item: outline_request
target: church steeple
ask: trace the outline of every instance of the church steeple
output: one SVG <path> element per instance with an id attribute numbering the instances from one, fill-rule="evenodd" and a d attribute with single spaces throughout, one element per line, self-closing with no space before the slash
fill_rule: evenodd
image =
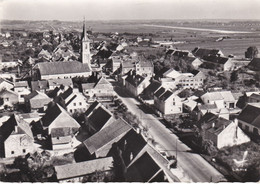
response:
<path id="1" fill-rule="evenodd" d="M 88 37 L 86 30 L 85 18 L 84 17 L 83 28 L 83 29 L 81 41 L 81 59 L 83 64 L 88 64 L 89 66 L 89 68 L 91 63 L 90 50 L 90 39 Z"/>

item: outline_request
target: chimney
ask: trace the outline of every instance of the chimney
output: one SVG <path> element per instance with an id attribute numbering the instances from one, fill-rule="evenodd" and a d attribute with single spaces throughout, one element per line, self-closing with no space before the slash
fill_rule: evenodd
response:
<path id="1" fill-rule="evenodd" d="M 215 123 L 212 123 L 212 128 L 216 127 L 215 126 Z"/>

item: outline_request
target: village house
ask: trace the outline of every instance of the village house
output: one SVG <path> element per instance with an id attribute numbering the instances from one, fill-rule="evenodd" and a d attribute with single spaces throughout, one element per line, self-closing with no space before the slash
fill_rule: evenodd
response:
<path id="1" fill-rule="evenodd" d="M 208 92 L 201 96 L 201 100 L 202 100 L 204 104 L 216 104 L 218 109 L 219 109 L 223 108 L 232 109 L 236 108 L 236 101 L 233 95 L 230 91 L 216 91 L 214 92 Z"/>
<path id="2" fill-rule="evenodd" d="M 84 114 L 84 120 L 82 123 L 82 127 L 88 134 L 92 135 L 96 133 L 100 130 L 105 126 L 109 125 L 112 122 L 116 120 L 113 118 L 113 114 L 100 103 L 96 101 L 92 103 Z"/>
<path id="3" fill-rule="evenodd" d="M 118 141 L 130 130 L 131 130 L 131 126 L 124 121 L 124 120 L 120 118 L 116 120 L 105 126 L 99 131 L 84 141 L 83 143 L 91 156 L 92 155 L 94 154 L 95 158 L 104 157 L 108 156 L 108 154 L 112 147 L 113 143 L 117 142 Z"/>
<path id="4" fill-rule="evenodd" d="M 88 65 L 89 64 L 83 64 L 77 61 L 73 61 L 71 62 L 46 62 L 38 63 L 36 66 L 36 74 L 35 78 L 39 80 L 59 79 L 73 78 L 76 77 L 88 77 L 91 75 L 91 71 Z"/>
<path id="5" fill-rule="evenodd" d="M 21 156 L 34 151 L 35 149 L 34 144 L 34 140 L 32 132 L 30 127 L 28 123 L 21 119 L 15 114 L 12 114 L 9 119 L 5 122 L 3 124 L 0 128 L 0 147 L 1 145 L 0 152 L 0 157 L 4 157 L 5 158 Z"/>
<path id="6" fill-rule="evenodd" d="M 93 98 L 93 97 L 99 100 L 110 98 L 114 96 L 115 94 L 113 87 L 111 83 L 107 81 L 107 79 L 101 76 L 96 83 L 82 83 L 82 88 L 83 94 L 87 96 L 88 97 Z"/>
<path id="7" fill-rule="evenodd" d="M 206 56 L 202 58 L 204 61 L 208 62 L 213 63 L 220 67 L 222 71 L 230 71 L 234 70 L 235 66 L 234 62 L 232 61 L 233 59 L 228 57 L 214 56 Z"/>
<path id="8" fill-rule="evenodd" d="M 56 88 L 56 87 L 60 87 L 63 86 L 64 88 L 64 90 L 66 90 L 70 87 L 73 88 L 73 84 L 72 79 L 68 78 L 66 79 L 49 79 L 48 82 L 49 90 L 52 90 Z"/>
<path id="9" fill-rule="evenodd" d="M 20 82 L 15 82 L 14 85 L 14 93 L 15 91 L 18 95 L 18 99 L 19 103 L 24 103 L 24 97 L 29 94 L 31 93 L 29 86 L 27 81 L 18 81 Z"/>
<path id="10" fill-rule="evenodd" d="M 177 181 L 175 176 L 171 173 L 169 169 L 171 166 L 167 159 L 166 159 L 157 151 L 149 145 L 147 143 L 141 135 L 136 132 L 132 129 L 125 134 L 116 144 L 114 144 L 111 150 L 111 154 L 115 154 L 116 151 L 118 155 L 118 149 L 122 154 L 117 156 L 121 157 L 122 166 L 125 166 L 126 174 L 125 176 L 126 182 L 164 182 L 168 181 L 172 182 Z M 158 148 L 158 144 L 154 143 L 153 146 Z M 163 150 L 158 150 L 161 151 Z"/>
<path id="11" fill-rule="evenodd" d="M 159 81 L 155 81 L 155 80 L 153 81 L 145 88 L 141 94 L 142 99 L 145 100 L 148 104 L 150 101 L 150 104 L 153 104 L 154 102 L 154 96 L 155 92 L 157 92 L 161 86 L 161 83 Z"/>
<path id="12" fill-rule="evenodd" d="M 192 73 L 181 73 L 177 71 L 172 68 L 163 73 L 163 77 L 168 78 L 174 79 L 171 81 L 169 81 L 172 89 L 176 88 L 178 85 L 184 88 L 196 88 L 194 89 L 200 88 L 203 86 L 204 80 L 207 77 L 203 74 L 204 73 L 199 71 L 195 71 Z M 162 78 L 161 80 L 163 80 Z"/>
<path id="13" fill-rule="evenodd" d="M 241 112 L 237 118 L 239 127 L 246 132 L 249 133 L 253 134 L 256 138 L 259 138 L 260 132 L 260 103 L 253 103 L 246 105 L 246 106 Z"/>
<path id="14" fill-rule="evenodd" d="M 40 80 L 36 81 L 31 81 L 31 89 L 32 93 L 34 91 L 39 91 L 43 93 L 44 93 L 49 89 L 48 84 L 49 83 L 45 80 Z"/>
<path id="15" fill-rule="evenodd" d="M 38 57 L 39 58 L 43 58 L 47 60 L 49 60 L 51 58 L 51 54 L 46 50 L 43 49 L 39 52 Z"/>
<path id="16" fill-rule="evenodd" d="M 130 72 L 128 76 L 126 77 L 125 82 L 125 87 L 129 92 L 130 93 L 136 97 L 141 94 L 146 87 L 150 84 L 149 77 L 144 77 L 140 75 L 133 73 L 135 72 Z"/>
<path id="17" fill-rule="evenodd" d="M 113 175 L 113 157 L 105 157 L 107 158 L 102 158 L 76 163 L 54 166 L 54 168 L 58 182 L 64 183 L 65 182 L 86 182 L 88 178 L 94 175 L 98 172 L 98 173 L 102 173 L 105 176 Z"/>
<path id="18" fill-rule="evenodd" d="M 202 133 L 202 139 L 204 140 L 208 140 L 212 141 L 217 148 L 220 149 L 224 147 L 231 147 L 233 146 L 242 144 L 250 141 L 250 139 L 239 127 L 237 123 L 237 121 L 231 121 L 217 116 L 211 113 L 206 113 L 201 119 L 198 123 L 200 125 Z"/>
<path id="19" fill-rule="evenodd" d="M 50 106 L 46 111 L 46 114 L 44 115 L 40 121 L 41 124 L 43 128 L 43 130 L 42 134 L 49 137 L 49 142 L 50 140 L 51 147 L 53 150 L 64 149 L 71 149 L 73 145 L 73 138 L 75 134 L 78 130 L 80 126 L 78 122 L 68 114 L 68 112 L 58 104 L 54 104 L 51 108 Z"/>
<path id="20" fill-rule="evenodd" d="M 44 112 L 47 108 L 48 104 L 53 100 L 50 98 L 44 93 L 38 91 L 34 91 L 24 97 L 25 101 L 25 105 L 27 110 L 30 112 Z"/>
<path id="21" fill-rule="evenodd" d="M 0 90 L 5 89 L 9 89 L 9 90 L 13 88 L 14 86 L 13 82 L 7 80 L 3 78 L 0 78 Z"/>
<path id="22" fill-rule="evenodd" d="M 152 78 L 151 77 L 153 76 L 154 72 L 154 67 L 152 62 L 150 61 L 143 61 L 143 60 L 139 58 L 135 58 L 133 59 L 128 59 L 124 60 L 121 64 L 121 75 L 123 75 L 127 73 L 131 70 L 133 71 L 134 69 L 136 72 L 136 74 L 146 77 Z"/>
<path id="23" fill-rule="evenodd" d="M 64 101 L 65 105 L 66 108 L 69 113 L 72 114 L 76 112 L 84 112 L 88 107 L 89 106 L 87 102 L 86 101 L 86 97 L 85 97 L 77 90 L 69 87 L 68 89 L 59 95 Z"/>
<path id="24" fill-rule="evenodd" d="M 3 100 L 3 107 L 6 106 L 12 107 L 19 102 L 18 99 L 18 94 L 15 92 L 11 90 L 5 89 L 4 89 L 0 91 L 0 98 L 4 99 Z"/>
<path id="25" fill-rule="evenodd" d="M 198 58 L 194 57 L 191 57 L 187 56 L 189 57 L 184 57 L 183 59 L 186 63 L 190 63 L 194 68 L 194 69 L 198 69 L 199 67 L 203 62 Z"/>
<path id="26" fill-rule="evenodd" d="M 183 105 L 181 99 L 177 94 L 178 94 L 178 91 L 174 91 L 168 90 L 163 87 L 161 87 L 154 95 L 154 105 L 163 115 L 167 115 L 174 114 L 182 113 L 183 109 Z"/>
<path id="27" fill-rule="evenodd" d="M 201 59 L 208 56 L 224 56 L 223 52 L 221 50 L 217 49 L 210 49 L 200 48 L 196 47 L 192 52 L 195 56 L 201 58 Z"/>
<path id="28" fill-rule="evenodd" d="M 260 103 L 260 94 L 256 94 L 254 93 L 248 97 L 247 102 L 250 103 Z"/>

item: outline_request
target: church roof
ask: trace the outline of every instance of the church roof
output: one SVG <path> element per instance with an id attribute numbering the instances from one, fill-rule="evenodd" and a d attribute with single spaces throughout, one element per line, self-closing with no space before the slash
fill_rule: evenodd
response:
<path id="1" fill-rule="evenodd" d="M 38 67 L 41 75 L 53 75 L 60 74 L 77 73 L 81 73 L 90 72 L 90 69 L 88 65 L 87 64 L 83 64 L 77 61 L 73 61 L 71 62 L 48 62 L 38 63 Z"/>

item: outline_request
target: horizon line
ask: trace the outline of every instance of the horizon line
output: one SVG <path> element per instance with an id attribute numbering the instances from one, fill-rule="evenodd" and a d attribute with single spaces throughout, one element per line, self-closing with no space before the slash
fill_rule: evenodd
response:
<path id="1" fill-rule="evenodd" d="M 241 19 L 233 18 L 227 19 L 229 18 L 176 18 L 172 19 L 166 18 L 165 19 L 159 18 L 158 19 L 154 18 L 155 19 L 85 19 L 85 21 L 181 21 L 179 20 L 194 21 L 203 20 L 207 21 L 211 20 L 218 21 L 254 21 L 260 21 L 260 19 L 256 19 L 242 18 Z M 78 22 L 83 20 L 78 19 L 73 20 L 69 20 L 51 19 L 41 19 L 37 20 L 27 19 L 0 19 L 0 21 L 53 21 L 70 22 Z"/>

